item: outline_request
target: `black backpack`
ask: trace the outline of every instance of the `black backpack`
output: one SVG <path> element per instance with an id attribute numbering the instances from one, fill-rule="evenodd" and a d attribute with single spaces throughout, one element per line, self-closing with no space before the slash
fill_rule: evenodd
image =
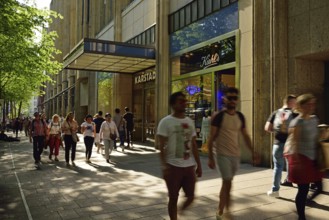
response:
<path id="1" fill-rule="evenodd" d="M 226 111 L 227 110 L 223 110 L 221 111 L 216 115 L 214 116 L 213 121 L 216 118 L 218 118 L 218 121 L 219 123 L 215 125 L 219 127 L 217 128 L 220 128 L 223 120 L 224 114 Z M 245 118 L 243 114 L 241 112 L 237 111 L 235 112 L 237 113 L 239 118 L 241 121 L 241 131 L 245 126 Z"/>

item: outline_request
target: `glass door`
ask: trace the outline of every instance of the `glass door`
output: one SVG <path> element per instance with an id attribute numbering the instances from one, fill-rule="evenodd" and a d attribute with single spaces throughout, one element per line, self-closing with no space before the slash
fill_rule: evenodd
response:
<path id="1" fill-rule="evenodd" d="M 224 92 L 226 88 L 231 87 L 235 87 L 235 68 L 230 68 L 232 69 L 229 69 L 218 71 L 215 72 L 215 104 L 216 102 L 215 110 L 219 111 L 223 109 L 225 107 L 223 101 Z"/>
<path id="2" fill-rule="evenodd" d="M 143 125 L 144 129 L 143 136 L 143 141 L 154 141 L 155 139 L 155 89 L 153 88 L 149 88 L 144 90 L 144 110 Z"/>

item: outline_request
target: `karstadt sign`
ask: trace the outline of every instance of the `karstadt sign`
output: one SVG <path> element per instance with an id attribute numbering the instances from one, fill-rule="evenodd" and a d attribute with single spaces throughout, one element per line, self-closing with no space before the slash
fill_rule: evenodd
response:
<path id="1" fill-rule="evenodd" d="M 138 84 L 147 82 L 152 81 L 156 79 L 156 72 L 154 71 L 150 72 L 145 72 L 139 75 L 135 76 L 135 84 Z"/>

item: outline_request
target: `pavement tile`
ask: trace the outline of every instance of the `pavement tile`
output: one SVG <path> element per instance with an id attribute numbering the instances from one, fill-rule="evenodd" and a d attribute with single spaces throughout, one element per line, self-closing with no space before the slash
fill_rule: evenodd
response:
<path id="1" fill-rule="evenodd" d="M 93 164 L 85 164 L 84 159 L 84 143 L 78 143 L 77 152 L 76 167 L 66 167 L 63 158 L 64 151 L 60 151 L 60 162 L 56 163 L 48 160 L 47 153 L 43 154 L 42 170 L 35 170 L 33 165 L 31 145 L 22 136 L 22 141 L 18 143 L 0 143 L 0 219 L 27 219 L 26 212 L 17 182 L 15 172 L 18 177 L 33 219 L 51 220 L 56 219 L 76 219 L 81 220 L 88 219 L 114 219 L 169 220 L 167 209 L 167 191 L 165 183 L 161 177 L 160 166 L 158 152 L 152 147 L 137 145 L 131 150 L 126 150 L 125 154 L 114 151 L 111 156 L 115 164 L 107 164 L 102 155 L 93 152 L 92 159 Z M 273 219 L 279 219 L 288 220 L 296 218 L 294 199 L 297 191 L 297 187 L 281 187 L 280 192 L 281 198 L 269 198 L 266 193 L 271 186 L 273 172 L 271 169 L 254 167 L 247 164 L 242 164 L 233 182 L 232 195 L 233 204 L 231 209 L 231 213 L 234 219 L 250 219 L 254 220 Z M 218 205 L 218 196 L 222 181 L 219 174 L 215 171 L 207 168 L 207 157 L 202 156 L 201 160 L 203 167 L 203 177 L 198 179 L 196 190 L 196 197 L 192 206 L 179 218 L 183 220 L 206 219 L 215 219 L 215 212 Z M 324 179 L 324 193 L 315 199 L 316 203 L 307 207 L 306 214 L 309 220 L 325 219 L 329 214 L 329 179 Z M 180 192 L 179 205 L 184 201 L 184 193 Z M 12 157 L 14 159 L 15 169 L 13 166 Z"/>

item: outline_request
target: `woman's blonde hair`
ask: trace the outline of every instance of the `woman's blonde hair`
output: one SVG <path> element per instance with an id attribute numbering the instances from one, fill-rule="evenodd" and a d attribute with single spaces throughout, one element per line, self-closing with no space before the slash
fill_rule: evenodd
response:
<path id="1" fill-rule="evenodd" d="M 301 106 L 314 99 L 315 99 L 315 96 L 313 94 L 307 93 L 309 94 L 303 94 L 297 97 L 296 103 L 297 111 L 299 111 L 300 113 L 301 107 Z"/>
<path id="2" fill-rule="evenodd" d="M 73 112 L 70 112 L 66 115 L 65 120 L 68 121 L 68 120 L 71 114 L 72 116 L 73 114 Z"/>
<path id="3" fill-rule="evenodd" d="M 52 121 L 54 121 L 54 117 L 55 119 L 57 117 L 59 120 L 60 118 L 58 114 L 54 114 L 52 117 Z"/>

